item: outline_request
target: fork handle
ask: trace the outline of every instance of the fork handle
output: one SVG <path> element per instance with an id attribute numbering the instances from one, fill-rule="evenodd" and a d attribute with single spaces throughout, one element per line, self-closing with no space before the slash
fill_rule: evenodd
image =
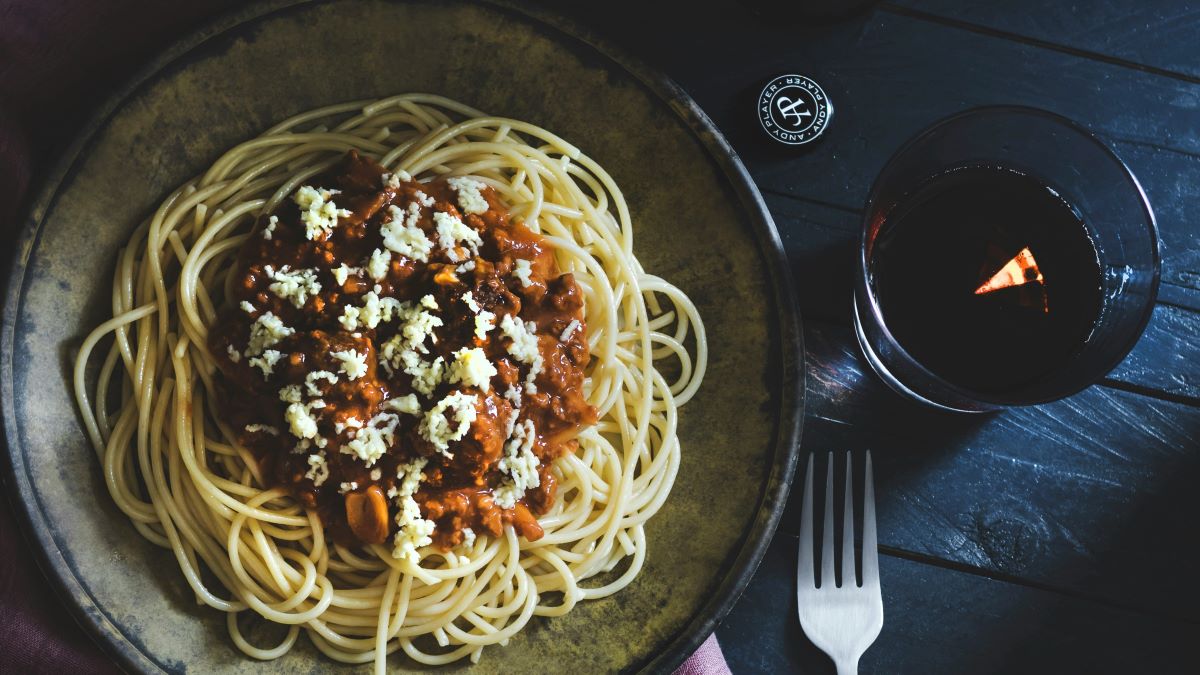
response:
<path id="1" fill-rule="evenodd" d="M 847 659 L 836 662 L 836 667 L 837 675 L 858 675 L 858 658 Z"/>

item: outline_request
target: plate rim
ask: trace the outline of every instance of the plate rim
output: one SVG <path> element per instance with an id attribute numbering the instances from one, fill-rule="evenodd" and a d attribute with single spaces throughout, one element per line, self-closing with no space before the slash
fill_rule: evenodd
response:
<path id="1" fill-rule="evenodd" d="M 774 294 L 774 318 L 779 331 L 780 391 L 770 468 L 749 530 L 716 590 L 658 655 L 629 666 L 646 673 L 669 673 L 698 648 L 736 604 L 764 557 L 785 507 L 798 460 L 806 393 L 802 324 L 794 287 L 781 238 L 765 201 L 735 150 L 708 116 L 682 88 L 662 72 L 643 63 L 621 47 L 559 12 L 515 0 L 484 0 L 480 3 L 555 32 L 565 43 L 578 43 L 627 73 L 676 114 L 721 173 L 745 212 L 766 268 L 770 291 Z M 337 0 L 261 0 L 217 14 L 155 54 L 96 106 L 42 178 L 17 220 L 17 244 L 10 255 L 0 330 L 0 404 L 6 456 L 2 478 L 16 522 L 43 575 L 77 623 L 113 662 L 126 672 L 164 672 L 160 663 L 108 618 L 76 576 L 67 552 L 59 548 L 49 533 L 51 527 L 32 487 L 18 433 L 14 406 L 13 353 L 17 331 L 17 316 L 24 297 L 28 258 L 38 243 L 44 219 L 86 148 L 132 94 L 208 40 L 273 13 L 306 5 L 327 4 Z"/>

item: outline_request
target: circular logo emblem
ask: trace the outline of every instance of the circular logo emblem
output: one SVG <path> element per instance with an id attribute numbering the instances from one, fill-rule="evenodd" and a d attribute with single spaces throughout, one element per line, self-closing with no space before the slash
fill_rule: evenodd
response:
<path id="1" fill-rule="evenodd" d="M 832 105 L 824 91 L 816 82 L 806 76 L 796 75 L 780 75 L 764 87 L 758 101 L 758 118 L 764 130 L 777 141 L 790 145 L 803 145 L 816 139 L 824 132 L 828 125 L 833 112 Z"/>

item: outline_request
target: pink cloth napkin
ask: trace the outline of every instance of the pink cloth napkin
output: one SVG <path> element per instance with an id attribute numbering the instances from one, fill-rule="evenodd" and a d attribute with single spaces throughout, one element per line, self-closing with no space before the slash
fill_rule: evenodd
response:
<path id="1" fill-rule="evenodd" d="M 694 654 L 684 661 L 673 675 L 732 675 L 715 634 L 706 639 Z"/>

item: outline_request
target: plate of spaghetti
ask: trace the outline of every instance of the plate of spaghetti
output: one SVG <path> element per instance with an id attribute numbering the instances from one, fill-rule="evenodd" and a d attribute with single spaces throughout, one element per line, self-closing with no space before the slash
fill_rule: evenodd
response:
<path id="1" fill-rule="evenodd" d="M 136 672 L 412 669 L 444 666 L 512 672 L 572 665 L 586 671 L 668 671 L 701 642 L 736 600 L 771 538 L 794 469 L 803 391 L 799 328 L 779 242 L 765 207 L 735 155 L 696 106 L 669 82 L 558 18 L 503 4 L 346 2 L 269 2 L 232 14 L 170 49 L 109 102 L 69 150 L 34 204 L 9 281 L 3 335 L 2 392 L 13 488 L 44 567 L 76 615 L 123 667 Z"/>

